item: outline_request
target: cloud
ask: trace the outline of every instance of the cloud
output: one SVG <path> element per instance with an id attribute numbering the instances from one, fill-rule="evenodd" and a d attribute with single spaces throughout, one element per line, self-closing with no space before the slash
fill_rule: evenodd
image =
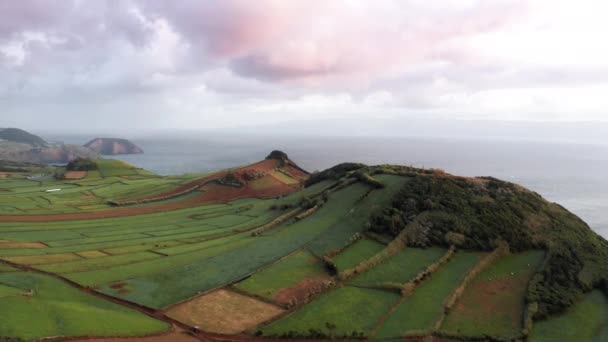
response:
<path id="1" fill-rule="evenodd" d="M 362 121 L 389 116 L 435 116 L 461 119 L 478 118 L 533 120 L 541 118 L 556 120 L 608 120 L 600 90 L 608 86 L 608 52 L 600 37 L 608 28 L 602 17 L 608 5 L 592 0 L 578 2 L 531 0 L 448 0 L 437 2 L 418 0 L 333 0 L 297 0 L 151 1 L 139 0 L 86 2 L 81 0 L 48 1 L 38 0 L 0 2 L 0 103 L 3 119 L 29 124 L 36 122 L 41 112 L 62 120 L 50 123 L 59 127 L 64 120 L 86 126 L 86 117 L 106 116 L 109 128 L 116 119 L 150 127 L 214 127 L 300 118 L 349 117 Z"/>
<path id="2" fill-rule="evenodd" d="M 153 18 L 163 18 L 187 41 L 203 63 L 224 62 L 239 75 L 269 81 L 321 78 L 317 84 L 328 81 L 335 76 L 357 76 L 364 80 L 382 73 L 414 67 L 419 61 L 452 59 L 458 55 L 450 51 L 449 44 L 456 39 L 498 29 L 509 22 L 512 17 L 525 8 L 521 1 L 500 2 L 470 1 L 464 8 L 449 0 L 442 7 L 417 0 L 364 2 L 360 1 L 296 1 L 265 0 L 255 1 L 229 0 L 220 2 L 182 1 L 178 4 L 162 2 L 143 2 L 145 12 Z"/>

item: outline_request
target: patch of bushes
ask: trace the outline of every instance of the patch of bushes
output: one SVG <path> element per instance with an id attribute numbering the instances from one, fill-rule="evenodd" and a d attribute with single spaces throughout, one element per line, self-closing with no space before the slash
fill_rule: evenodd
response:
<path id="1" fill-rule="evenodd" d="M 244 185 L 243 184 L 238 178 L 234 172 L 227 172 L 223 177 L 217 180 L 218 183 L 222 185 L 237 187 L 241 187 Z"/>
<path id="2" fill-rule="evenodd" d="M 88 158 L 81 158 L 79 157 L 69 162 L 66 167 L 66 170 L 71 171 L 87 171 L 98 170 L 98 166 L 96 162 Z"/>
<path id="3" fill-rule="evenodd" d="M 335 180 L 339 179 L 343 177 L 348 173 L 352 171 L 361 169 L 366 167 L 366 164 L 356 163 L 343 163 L 337 165 L 333 167 L 320 172 L 314 173 L 306 180 L 305 185 L 307 187 L 320 182 L 324 180 Z"/>
<path id="4" fill-rule="evenodd" d="M 608 242 L 592 231 L 583 221 L 560 206 L 547 202 L 539 195 L 514 184 L 491 178 L 472 180 L 438 174 L 420 176 L 405 184 L 393 199 L 391 205 L 378 211 L 370 217 L 369 227 L 374 233 L 396 236 L 404 230 L 409 244 L 420 247 L 435 245 L 446 247 L 451 244 L 457 244 L 465 249 L 484 250 L 493 250 L 501 239 L 506 241 L 515 252 L 533 249 L 545 249 L 549 254 L 546 264 L 535 277 L 528 294 L 527 302 L 537 302 L 539 306 L 536 319 L 562 311 L 571 305 L 582 293 L 597 287 L 606 287 L 608 276 Z"/>
<path id="5" fill-rule="evenodd" d="M 360 181 L 373 187 L 373 188 L 380 189 L 385 187 L 385 186 L 382 182 L 371 176 L 366 172 L 360 171 L 358 171 L 353 174 L 355 178 L 356 178 Z"/>
<path id="6" fill-rule="evenodd" d="M 356 339 L 365 339 L 365 333 L 358 331 L 353 331 L 349 334 L 339 335 L 335 335 L 330 332 L 325 332 L 319 329 L 310 329 L 306 332 L 294 331 L 290 331 L 283 333 L 279 335 L 270 335 L 265 337 L 271 337 L 285 339 L 345 339 L 349 340 Z M 328 322 L 325 327 L 330 331 L 336 328 L 334 324 Z M 263 332 L 259 330 L 254 335 L 259 337 L 263 336 Z"/>

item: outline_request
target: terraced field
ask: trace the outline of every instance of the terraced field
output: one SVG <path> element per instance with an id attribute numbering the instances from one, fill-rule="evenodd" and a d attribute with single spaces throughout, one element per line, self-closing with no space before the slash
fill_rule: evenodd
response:
<path id="1" fill-rule="evenodd" d="M 432 335 L 459 338 L 490 336 L 503 339 L 526 338 L 523 330 L 528 285 L 546 254 L 538 250 L 504 255 L 486 266 L 485 262 L 492 251 L 475 251 L 458 248 L 452 243 L 424 248 L 408 246 L 409 235 L 388 236 L 370 231 L 370 218 L 388 206 L 402 187 L 412 181 L 411 175 L 389 174 L 325 179 L 302 189 L 302 171 L 285 161 L 268 160 L 230 171 L 240 184 L 224 182 L 228 171 L 206 176 L 161 177 L 117 161 L 101 161 L 99 172 L 89 172 L 79 180 L 31 179 L 16 174 L 0 182 L 0 200 L 14 209 L 0 207 L 0 307 L 11 310 L 0 310 L 0 336 L 28 340 L 52 336 L 132 336 L 155 335 L 169 339 L 177 329 L 187 329 L 193 337 L 203 340 L 231 340 L 216 334 L 239 335 L 234 339 L 287 338 L 352 338 L 397 339 Z M 564 320 L 583 321 L 572 334 L 602 340 L 606 334 L 607 303 L 604 294 L 596 290 L 565 314 L 534 325 L 530 340 L 547 341 L 558 336 Z M 457 293 L 456 305 L 448 310 L 445 303 Z M 135 201 L 111 206 L 107 200 Z M 61 191 L 45 192 L 58 187 Z M 80 214 L 96 214 L 84 218 Z"/>

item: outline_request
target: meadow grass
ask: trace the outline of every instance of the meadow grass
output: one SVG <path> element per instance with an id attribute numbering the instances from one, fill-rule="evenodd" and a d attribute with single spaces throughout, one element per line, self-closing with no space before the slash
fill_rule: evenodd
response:
<path id="1" fill-rule="evenodd" d="M 31 296 L 9 296 L 0 298 L 0 328 L 0 336 L 11 337 L 17 337 L 27 340 L 31 340 L 49 336 L 133 336 L 161 332 L 169 329 L 170 325 L 123 306 L 109 302 L 85 293 L 71 287 L 56 279 L 38 274 L 19 272 L 0 273 L 0 285 L 19 289 L 19 291 L 31 293 Z"/>
<path id="2" fill-rule="evenodd" d="M 425 249 L 415 248 L 407 248 L 384 262 L 359 275 L 355 276 L 349 283 L 360 286 L 367 286 L 380 285 L 388 283 L 402 284 L 414 278 L 419 273 L 431 264 L 442 257 L 447 251 L 441 248 L 429 248 Z"/>
<path id="3" fill-rule="evenodd" d="M 313 215 L 304 220 L 291 224 L 287 223 L 268 233 L 243 241 L 250 242 L 246 248 L 240 248 L 199 261 L 194 261 L 186 265 L 150 275 L 130 279 L 126 281 L 132 291 L 117 294 L 108 287 L 101 288 L 106 292 L 144 305 L 159 308 L 189 297 L 200 291 L 206 291 L 235 282 L 301 247 L 332 226 L 346 215 L 356 204 L 358 198 L 365 193 L 367 187 L 359 187 L 353 186 L 341 190 L 333 194 L 333 199 L 328 202 Z"/>
<path id="4" fill-rule="evenodd" d="M 525 307 L 525 299 L 529 281 L 537 269 L 544 256 L 543 251 L 530 251 L 522 253 L 508 255 L 500 259 L 476 277 L 467 287 L 456 305 L 447 316 L 441 328 L 443 332 L 454 335 L 473 336 L 481 336 L 485 335 L 498 336 L 508 339 L 517 337 L 521 332 Z"/>
<path id="5" fill-rule="evenodd" d="M 339 254 L 334 258 L 334 262 L 339 272 L 353 268 L 362 262 L 368 259 L 386 247 L 385 245 L 370 239 L 362 239 L 357 241 Z"/>
<path id="6" fill-rule="evenodd" d="M 608 340 L 608 299 L 605 294 L 598 290 L 594 290 L 588 294 L 581 300 L 564 313 L 557 316 L 549 317 L 547 320 L 536 322 L 529 338 L 531 342 L 575 341 L 583 341 L 602 342 Z"/>
<path id="7" fill-rule="evenodd" d="M 305 279 L 323 275 L 327 275 L 324 264 L 318 259 L 305 250 L 299 250 L 294 253 L 268 267 L 261 270 L 245 280 L 235 285 L 237 289 L 269 299 L 273 298 L 279 290 L 292 286 Z"/>
<path id="8" fill-rule="evenodd" d="M 289 315 L 261 329 L 264 335 L 279 336 L 292 332 L 300 335 L 307 336 L 311 329 L 319 331 L 329 336 L 338 336 L 349 335 L 353 332 L 368 333 L 379 318 L 383 314 L 401 297 L 394 293 L 369 289 L 365 289 L 346 286 L 332 291 L 323 295 L 317 299 Z"/>
<path id="9" fill-rule="evenodd" d="M 467 273 L 482 257 L 484 253 L 464 252 L 457 252 L 451 260 L 434 273 L 417 288 L 412 295 L 408 298 L 392 312 L 380 326 L 375 336 L 377 338 L 392 338 L 401 337 L 411 334 L 426 334 L 432 330 L 435 323 L 440 317 L 443 311 L 443 304 L 445 300 L 458 286 Z"/>

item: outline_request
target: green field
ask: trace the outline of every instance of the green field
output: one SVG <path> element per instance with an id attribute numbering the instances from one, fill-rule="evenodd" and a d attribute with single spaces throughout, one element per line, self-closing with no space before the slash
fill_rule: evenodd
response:
<path id="1" fill-rule="evenodd" d="M 600 291 L 595 290 L 587 295 L 564 314 L 535 323 L 534 327 L 529 340 L 533 342 L 568 341 L 588 341 L 599 342 L 608 340 L 608 298 Z"/>
<path id="2" fill-rule="evenodd" d="M 513 338 L 520 335 L 522 327 L 526 293 L 530 279 L 544 257 L 544 253 L 536 251 L 509 255 L 501 259 L 480 274 L 470 283 L 457 304 L 447 317 L 441 329 L 444 332 L 452 335 L 479 336 L 487 335 L 508 338 Z M 500 296 L 495 295 L 500 292 Z"/>
<path id="3" fill-rule="evenodd" d="M 392 338 L 410 335 L 423 335 L 432 331 L 434 325 L 443 311 L 443 303 L 449 295 L 460 283 L 466 274 L 480 259 L 483 255 L 482 253 L 458 252 L 448 263 L 444 265 L 418 288 L 417 288 L 412 296 L 408 298 L 392 312 L 380 326 L 375 336 L 377 338 Z"/>
<path id="4" fill-rule="evenodd" d="M 370 239 L 360 239 L 347 248 L 334 258 L 334 262 L 339 272 L 353 268 L 362 262 L 368 259 L 379 252 L 387 246 Z"/>
<path id="5" fill-rule="evenodd" d="M 100 170 L 89 171 L 85 178 L 76 180 L 66 180 L 56 179 L 53 173 L 57 171 L 53 169 L 44 169 L 40 171 L 43 176 L 28 178 L 23 175 L 15 175 L 10 178 L 0 179 L 0 212 L 7 214 L 27 215 L 36 214 L 68 213 L 107 210 L 111 208 L 106 202 L 110 200 L 123 201 L 145 197 L 171 190 L 190 181 L 203 176 L 202 174 L 166 177 L 162 177 L 119 160 L 107 159 L 98 159 L 97 163 Z M 61 189 L 54 192 L 45 192 L 51 189 Z"/>
<path id="6" fill-rule="evenodd" d="M 403 284 L 410 280 L 432 263 L 442 257 L 447 251 L 440 248 L 430 248 L 426 249 L 412 248 L 406 248 L 405 250 L 390 258 L 381 264 L 357 276 L 350 281 L 350 284 L 361 286 L 376 286 L 386 284 Z"/>
<path id="7" fill-rule="evenodd" d="M 107 201 L 127 201 L 166 192 L 199 179 L 204 175 L 159 176 L 118 160 L 98 160 L 99 169 L 78 180 L 61 180 L 62 167 L 37 168 L 30 173 L 0 174 L 0 190 L 0 338 L 17 337 L 28 340 L 54 336 L 138 336 L 168 331 L 169 325 L 147 315 L 161 318 L 170 311 L 183 322 L 215 331 L 303 339 L 362 338 L 395 340 L 410 337 L 423 339 L 448 335 L 459 340 L 476 339 L 508 340 L 521 337 L 526 300 L 537 300 L 539 316 L 549 315 L 548 320 L 535 322 L 530 341 L 590 340 L 601 341 L 608 339 L 608 297 L 597 289 L 585 295 L 577 290 L 608 284 L 608 277 L 602 277 L 608 255 L 602 252 L 608 243 L 597 235 L 590 236 L 578 218 L 516 186 L 488 178 L 453 177 L 441 171 L 384 165 L 372 167 L 346 163 L 303 179 L 291 177 L 285 160 L 252 164 L 246 169 L 231 169 L 235 178 L 250 176 L 253 169 L 262 177 L 239 188 L 217 186 L 216 193 L 197 190 L 158 202 L 112 207 Z M 503 257 L 479 273 L 468 273 L 499 243 L 507 242 L 515 253 Z M 28 215 L 100 212 L 90 216 L 41 216 L 27 223 Z M 576 304 L 560 316 L 550 315 L 569 301 Z M 448 298 L 459 298 L 447 313 L 445 304 Z M 445 255 L 452 257 L 445 263 L 429 269 Z M 265 310 L 238 310 L 247 305 Z M 567 232 L 559 241 L 558 232 Z"/>
<path id="8" fill-rule="evenodd" d="M 305 279 L 327 275 L 324 264 L 318 259 L 306 251 L 299 250 L 294 253 L 264 269 L 254 274 L 247 279 L 235 285 L 237 289 L 272 300 L 274 296 L 280 290 L 292 286 Z"/>
<path id="9" fill-rule="evenodd" d="M 307 336 L 311 330 L 317 330 L 328 336 L 349 336 L 354 332 L 367 334 L 373 327 L 378 318 L 388 310 L 393 304 L 399 300 L 399 295 L 389 292 L 351 287 L 347 286 L 330 292 L 303 307 L 294 313 L 283 318 L 262 329 L 264 335 L 275 336 L 291 335 L 302 336 Z"/>
<path id="10" fill-rule="evenodd" d="M 85 335 L 108 336 L 133 336 L 164 331 L 170 328 L 169 324 L 151 318 L 138 312 L 84 293 L 73 288 L 58 280 L 42 275 L 19 272 L 0 273 L 0 307 L 0 336 L 13 337 L 19 337 L 28 340 L 51 336 L 81 336 Z M 16 292 L 28 293 L 27 297 Z M 13 292 L 12 296 L 9 291 Z"/>

